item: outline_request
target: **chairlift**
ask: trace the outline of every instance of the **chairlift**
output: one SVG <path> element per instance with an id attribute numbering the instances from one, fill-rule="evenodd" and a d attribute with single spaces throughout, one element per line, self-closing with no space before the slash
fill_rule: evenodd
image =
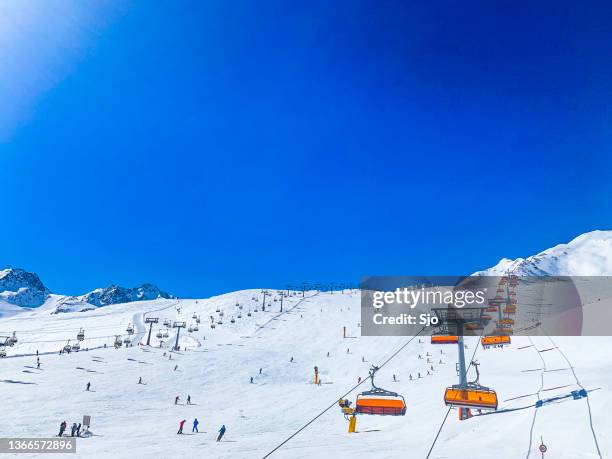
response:
<path id="1" fill-rule="evenodd" d="M 163 334 L 161 330 L 161 328 L 156 334 L 156 338 L 160 339 L 163 338 Z"/>
<path id="2" fill-rule="evenodd" d="M 467 383 L 466 388 L 460 385 L 456 385 L 446 388 L 444 396 L 445 404 L 450 407 L 497 411 L 498 403 L 497 395 L 495 391 L 487 387 L 479 385 L 479 376 L 478 363 L 472 362 L 476 370 L 477 376 L 475 381 Z"/>
<path id="3" fill-rule="evenodd" d="M 199 331 L 199 329 L 198 325 L 194 325 L 193 327 L 193 331 Z"/>
<path id="4" fill-rule="evenodd" d="M 195 321 L 198 325 L 201 321 L 201 320 L 199 316 L 197 317 L 196 317 Z"/>
<path id="5" fill-rule="evenodd" d="M 171 321 L 169 321 L 171 320 L 166 318 L 163 323 L 163 325 L 167 327 L 171 327 L 172 325 Z"/>
<path id="6" fill-rule="evenodd" d="M 190 333 L 194 331 L 192 326 L 189 326 L 188 328 L 188 332 Z"/>
<path id="7" fill-rule="evenodd" d="M 459 341 L 457 336 L 445 335 L 432 335 L 431 338 L 431 344 L 455 344 Z"/>
<path id="8" fill-rule="evenodd" d="M 78 341 L 72 345 L 72 351 L 78 352 L 80 349 L 80 345 Z"/>
<path id="9" fill-rule="evenodd" d="M 250 311 L 248 311 L 247 314 L 247 316 L 251 317 L 252 315 Z"/>
<path id="10" fill-rule="evenodd" d="M 222 319 L 220 318 L 217 323 L 218 325 L 222 325 L 223 323 Z"/>
<path id="11" fill-rule="evenodd" d="M 7 343 L 10 346 L 14 346 L 18 341 L 18 339 L 16 335 L 16 332 L 14 331 L 11 337 L 8 338 Z"/>
<path id="12" fill-rule="evenodd" d="M 127 345 L 131 344 L 131 342 L 130 338 L 127 336 L 126 336 L 123 341 L 126 346 L 129 346 Z"/>
<path id="13" fill-rule="evenodd" d="M 192 314 L 192 319 L 197 319 L 197 316 L 195 312 Z"/>
<path id="14" fill-rule="evenodd" d="M 119 335 L 117 335 L 115 340 L 114 342 L 114 346 L 115 348 L 119 348 L 122 347 L 122 341 Z"/>
<path id="15" fill-rule="evenodd" d="M 132 335 L 134 333 L 134 329 L 132 324 L 129 324 L 126 330 L 126 332 L 129 334 L 127 335 Z"/>
<path id="16" fill-rule="evenodd" d="M 216 313 L 220 313 L 220 310 L 218 306 L 216 309 Z"/>
<path id="17" fill-rule="evenodd" d="M 3 347 L 4 348 L 0 348 L 0 358 L 5 358 L 7 355 L 5 348 Z"/>
<path id="18" fill-rule="evenodd" d="M 220 317 L 223 317 L 224 316 L 224 312 L 222 311 L 220 311 L 219 314 Z"/>
<path id="19" fill-rule="evenodd" d="M 169 337 L 169 333 L 167 328 L 163 333 L 163 338 L 167 338 Z"/>
<path id="20" fill-rule="evenodd" d="M 495 329 L 494 327 L 494 333 L 497 335 L 506 335 L 511 333 L 511 329 L 509 328 L 496 327 Z"/>
<path id="21" fill-rule="evenodd" d="M 388 391 L 377 387 L 374 383 L 374 377 L 379 368 L 374 366 L 369 370 L 372 389 L 361 393 L 357 396 L 355 408 L 355 414 L 385 415 L 402 416 L 406 414 L 406 405 L 404 397 L 395 392 Z"/>
<path id="22" fill-rule="evenodd" d="M 81 327 L 77 335 L 77 340 L 80 341 L 84 341 L 85 336 L 84 331 Z"/>
<path id="23" fill-rule="evenodd" d="M 231 323 L 235 323 L 235 320 L 233 316 L 230 321 Z"/>
<path id="24" fill-rule="evenodd" d="M 70 353 L 72 349 L 72 346 L 70 344 L 70 340 L 68 340 L 66 345 L 63 348 L 63 352 L 68 353 Z"/>
<path id="25" fill-rule="evenodd" d="M 239 319 L 243 318 L 242 317 L 241 313 L 238 313 L 237 318 Z"/>
<path id="26" fill-rule="evenodd" d="M 210 325 L 211 330 L 212 329 L 216 328 L 216 326 L 214 322 L 213 321 Z"/>
<path id="27" fill-rule="evenodd" d="M 494 334 L 490 336 L 486 336 L 481 338 L 481 345 L 486 349 L 492 347 L 501 347 L 511 344 L 511 340 L 510 336 L 504 335 L 495 336 Z"/>

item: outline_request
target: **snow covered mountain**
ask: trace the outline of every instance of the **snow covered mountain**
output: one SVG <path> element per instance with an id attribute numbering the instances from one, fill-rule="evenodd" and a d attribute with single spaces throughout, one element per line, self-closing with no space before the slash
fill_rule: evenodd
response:
<path id="1" fill-rule="evenodd" d="M 173 299 L 173 296 L 161 290 L 155 285 L 147 283 L 135 288 L 127 288 L 116 285 L 112 285 L 106 288 L 99 288 L 80 296 L 74 296 L 52 295 L 49 289 L 43 284 L 38 275 L 19 268 L 7 268 L 0 271 L 0 307 L 3 302 L 15 306 L 30 308 L 39 307 L 46 303 L 53 303 L 57 305 L 55 312 L 67 312 L 84 311 L 96 307 L 140 301 L 160 299 Z M 16 308 L 10 308 L 13 312 Z"/>
<path id="2" fill-rule="evenodd" d="M 474 273 L 474 275 L 495 276 L 512 273 L 521 276 L 553 276 L 557 275 L 574 276 L 599 276 L 612 275 L 612 231 L 593 231 L 580 235 L 567 244 L 560 244 L 530 257 L 511 260 L 503 257 L 497 265 L 485 270 Z"/>
<path id="3" fill-rule="evenodd" d="M 159 298 L 168 299 L 175 298 L 171 295 L 162 291 L 156 286 L 149 283 L 145 283 L 139 287 L 131 288 L 126 288 L 116 285 L 112 285 L 106 288 L 97 289 L 78 298 L 84 302 L 97 306 L 104 306 L 113 304 L 126 303 L 136 301 L 154 300 Z"/>
<path id="4" fill-rule="evenodd" d="M 286 292 L 272 291 L 264 298 L 260 289 L 238 291 L 206 299 L 166 299 L 157 288 L 146 285 L 136 289 L 108 288 L 73 297 L 48 294 L 43 306 L 20 310 L 0 317 L 0 337 L 17 336 L 17 342 L 4 348 L 6 357 L 0 359 L 0 384 L 4 397 L 4 410 L 11 418 L 3 427 L 3 436 L 36 437 L 57 435 L 60 421 L 81 422 L 84 414 L 92 416 L 90 435 L 78 439 L 77 458 L 191 457 L 260 458 L 274 451 L 271 459 L 350 458 L 392 459 L 403 457 L 441 459 L 540 458 L 539 443 L 544 441 L 555 459 L 600 459 L 612 452 L 612 423 L 608 414 L 612 401 L 612 362 L 609 355 L 612 337 L 583 337 L 512 336 L 512 344 L 502 349 L 483 350 L 476 337 L 465 338 L 469 357 L 479 363 L 482 384 L 497 391 L 500 405 L 495 415 L 479 416 L 460 422 L 443 402 L 444 389 L 457 382 L 457 346 L 432 344 L 428 337 L 361 336 L 360 292 Z M 498 274 L 512 268 L 521 273 L 611 274 L 612 232 L 593 232 L 524 260 L 508 260 L 480 273 Z M 348 424 L 336 403 L 341 396 L 355 402 L 358 393 L 371 388 L 367 375 L 371 365 L 380 366 L 376 385 L 405 396 L 406 416 L 359 416 L 356 434 L 347 434 Z M 225 441 L 214 441 L 221 424 L 228 426 Z M 185 418 L 189 427 L 185 435 L 177 435 L 178 423 Z M 313 385 L 313 367 L 318 366 L 321 385 Z M 571 393 L 585 388 L 589 397 L 574 399 Z M 200 420 L 200 432 L 190 432 L 194 417 Z M 2 287 L 24 288 L 7 279 Z M 172 327 L 177 322 L 185 322 L 185 329 Z M 612 307 L 612 298 L 601 299 Z M 193 404 L 184 403 L 189 394 Z"/>
<path id="5" fill-rule="evenodd" d="M 23 307 L 36 307 L 42 305 L 50 292 L 44 285 L 36 273 L 31 273 L 19 268 L 7 268 L 0 271 L 0 299 L 10 304 Z"/>

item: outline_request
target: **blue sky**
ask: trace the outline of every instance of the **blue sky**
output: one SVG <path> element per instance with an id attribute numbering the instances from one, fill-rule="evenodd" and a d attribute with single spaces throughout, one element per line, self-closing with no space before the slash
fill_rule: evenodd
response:
<path id="1" fill-rule="evenodd" d="M 149 281 L 181 297 L 202 296 L 240 288 L 277 287 L 302 281 L 357 281 L 361 275 L 462 275 L 494 264 L 502 257 L 527 256 L 591 230 L 612 228 L 611 81 L 612 60 L 611 7 L 602 2 L 540 2 L 536 5 L 511 2 L 216 2 L 58 2 L 46 12 L 40 2 L 9 2 L 1 7 L 13 26 L 0 47 L 5 63 L 0 83 L 0 177 L 1 189 L 0 262 L 36 271 L 53 291 L 75 294 L 113 283 L 130 286 Z"/>

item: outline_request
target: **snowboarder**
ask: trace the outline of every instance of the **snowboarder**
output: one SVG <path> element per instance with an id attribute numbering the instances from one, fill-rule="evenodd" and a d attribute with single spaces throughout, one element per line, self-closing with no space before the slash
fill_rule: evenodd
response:
<path id="1" fill-rule="evenodd" d="M 293 363 L 294 357 L 293 359 L 293 355 L 290 359 L 290 363 Z"/>
<path id="2" fill-rule="evenodd" d="M 177 405 L 180 398 L 181 397 L 177 395 L 175 398 L 175 405 Z"/>
<path id="3" fill-rule="evenodd" d="M 192 403 L 191 404 L 191 399 L 190 395 L 188 395 L 186 403 L 187 405 L 191 405 Z"/>
<path id="4" fill-rule="evenodd" d="M 361 377 L 358 377 L 358 384 L 362 383 L 361 382 Z"/>
<path id="5" fill-rule="evenodd" d="M 196 417 L 193 422 L 192 433 L 195 432 L 199 432 L 198 430 L 198 426 L 199 422 Z"/>
<path id="6" fill-rule="evenodd" d="M 86 391 L 90 391 L 90 388 L 91 384 L 89 381 L 86 386 Z"/>
<path id="7" fill-rule="evenodd" d="M 64 421 L 60 424 L 60 428 L 58 436 L 61 437 L 62 437 L 65 430 L 67 426 L 67 425 L 66 421 Z"/>
<path id="8" fill-rule="evenodd" d="M 179 425 L 179 429 L 177 433 L 178 434 L 183 434 L 183 431 L 184 423 L 187 421 L 184 419 L 180 421 Z"/>
<path id="9" fill-rule="evenodd" d="M 142 384 L 142 377 L 139 377 L 139 379 L 138 384 Z"/>
<path id="10" fill-rule="evenodd" d="M 219 442 L 220 442 L 226 431 L 226 427 L 223 424 L 219 431 L 219 434 L 216 441 Z"/>
<path id="11" fill-rule="evenodd" d="M 178 366 L 179 365 L 175 365 L 174 370 L 175 372 L 177 370 Z"/>
<path id="12" fill-rule="evenodd" d="M 262 368 L 259 369 L 259 373 L 261 376 L 262 372 Z"/>

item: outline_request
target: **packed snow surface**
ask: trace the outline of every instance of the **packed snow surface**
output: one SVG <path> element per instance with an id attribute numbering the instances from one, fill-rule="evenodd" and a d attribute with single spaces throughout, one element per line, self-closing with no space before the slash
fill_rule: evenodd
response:
<path id="1" fill-rule="evenodd" d="M 416 338 L 388 362 L 375 377 L 377 385 L 404 395 L 408 409 L 404 417 L 358 416 L 357 434 L 347 434 L 348 425 L 335 402 L 367 374 L 370 365 L 383 363 L 409 341 L 410 337 L 360 337 L 360 301 L 358 292 L 294 293 L 284 301 L 282 314 L 279 303 L 267 298 L 266 312 L 261 311 L 262 295 L 258 290 L 236 292 L 204 300 L 161 299 L 108 306 L 87 311 L 53 314 L 55 303 L 0 319 L 0 335 L 17 332 L 18 344 L 7 348 L 8 357 L 0 360 L 0 375 L 5 417 L 1 436 L 36 437 L 57 435 L 60 421 L 81 422 L 83 414 L 92 416 L 91 437 L 78 440 L 78 457 L 166 457 L 261 458 L 329 406 L 335 405 L 271 456 L 281 458 L 425 458 L 447 413 L 442 397 L 445 387 L 456 383 L 457 345 L 431 345 L 428 337 Z M 589 420 L 587 400 L 564 399 L 537 409 L 532 406 L 539 398 L 555 397 L 583 387 L 594 392 L 589 393 L 592 422 L 603 458 L 612 451 L 612 423 L 609 419 L 612 383 L 611 338 L 582 337 L 578 338 L 515 337 L 508 348 L 483 350 L 474 338 L 466 338 L 466 353 L 480 362 L 481 383 L 497 390 L 501 409 L 523 407 L 527 409 L 457 421 L 457 411 L 452 409 L 432 450 L 430 458 L 504 458 L 539 457 L 538 447 L 542 436 L 553 458 L 599 458 Z M 165 331 L 164 320 L 185 321 L 187 327 L 196 325 L 193 314 L 200 317 L 199 331 L 180 330 L 180 352 L 169 352 L 177 336 L 172 328 L 161 345 L 156 333 Z M 86 333 L 79 352 L 58 355 L 63 346 L 74 343 L 80 329 Z M 152 328 L 151 346 L 147 347 L 146 317 L 160 319 Z M 228 428 L 225 438 L 218 444 L 214 438 L 222 423 Z M 129 341 L 134 347 L 113 348 L 116 336 Z M 319 366 L 322 385 L 313 385 L 313 366 Z M 368 380 L 346 397 L 354 402 L 357 391 L 370 389 Z M 178 422 L 186 418 L 185 435 L 177 435 Z M 199 434 L 190 434 L 194 417 L 200 421 Z M 564 353 L 574 367 L 575 377 L 560 351 Z M 136 328 L 133 336 L 125 332 L 130 323 Z M 39 350 L 41 367 L 37 369 L 35 351 Z M 218 324 L 210 329 L 211 315 Z M 190 394 L 193 405 L 184 404 Z M 91 381 L 91 391 L 84 390 Z"/>

